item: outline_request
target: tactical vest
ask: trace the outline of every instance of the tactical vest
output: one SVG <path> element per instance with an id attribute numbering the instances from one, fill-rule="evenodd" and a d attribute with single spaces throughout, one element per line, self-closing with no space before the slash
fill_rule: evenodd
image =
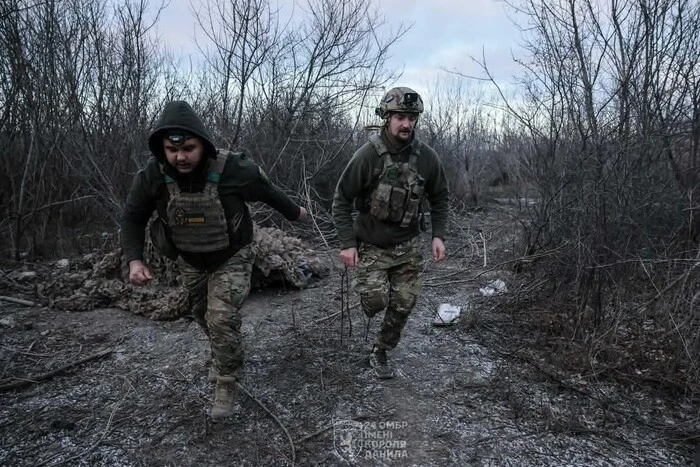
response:
<path id="1" fill-rule="evenodd" d="M 224 210 L 218 195 L 218 186 L 228 155 L 227 151 L 218 151 L 215 159 L 208 160 L 207 173 L 207 179 L 203 191 L 198 193 L 183 193 L 175 180 L 167 175 L 163 174 L 169 194 L 169 199 L 167 207 L 167 217 L 172 242 L 178 250 L 198 253 L 219 251 L 225 249 L 229 246 L 229 239 L 228 228 Z"/>
<path id="2" fill-rule="evenodd" d="M 418 141 L 414 145 L 408 162 L 393 162 L 388 148 L 379 135 L 375 135 L 370 140 L 379 155 L 383 160 L 383 168 L 379 176 L 378 184 L 370 195 L 369 210 L 370 214 L 379 220 L 398 223 L 404 228 L 410 226 L 413 221 L 418 220 L 421 214 L 421 205 L 424 197 L 425 187 L 425 180 L 417 171 L 417 161 L 420 153 Z"/>

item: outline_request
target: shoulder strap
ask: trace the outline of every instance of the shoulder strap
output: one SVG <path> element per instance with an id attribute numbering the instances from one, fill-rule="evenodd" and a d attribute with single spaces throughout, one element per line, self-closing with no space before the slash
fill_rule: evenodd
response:
<path id="1" fill-rule="evenodd" d="M 417 161 L 420 154 L 420 147 L 421 143 L 416 139 L 413 144 L 412 150 L 408 160 L 406 175 L 408 183 L 411 185 L 415 182 L 416 177 L 418 173 Z"/>
<path id="2" fill-rule="evenodd" d="M 417 166 L 417 161 L 420 155 L 421 143 L 418 139 L 414 140 L 412 151 L 409 158 L 409 164 L 412 170 L 418 173 Z"/>
<path id="3" fill-rule="evenodd" d="M 217 186 L 220 181 L 227 160 L 230 154 L 229 150 L 218 150 L 215 158 L 208 161 L 207 172 L 207 179 L 205 187 L 205 191 L 212 193 L 216 192 Z"/>
<path id="4" fill-rule="evenodd" d="M 372 135 L 369 140 L 373 145 L 377 153 L 377 155 L 383 159 L 383 167 L 377 178 L 374 180 L 381 180 L 385 175 L 389 168 L 393 163 L 390 152 L 387 146 L 382 139 L 380 135 Z"/>
<path id="5" fill-rule="evenodd" d="M 177 196 L 180 192 L 179 186 L 174 179 L 165 173 L 163 164 L 159 162 L 160 171 L 164 178 L 165 183 L 171 198 Z"/>
<path id="6" fill-rule="evenodd" d="M 382 157 L 389 153 L 389 149 L 382 139 L 380 135 L 372 135 L 369 140 L 373 145 L 378 155 L 378 156 Z"/>

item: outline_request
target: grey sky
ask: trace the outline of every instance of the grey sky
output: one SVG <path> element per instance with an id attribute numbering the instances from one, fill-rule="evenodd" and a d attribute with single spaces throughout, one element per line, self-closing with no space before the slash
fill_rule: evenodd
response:
<path id="1" fill-rule="evenodd" d="M 412 87 L 424 94 L 429 94 L 431 85 L 441 73 L 440 68 L 455 69 L 470 75 L 481 75 L 480 68 L 469 59 L 470 55 L 481 57 L 483 50 L 490 68 L 499 81 L 504 83 L 517 73 L 517 68 L 511 57 L 513 53 L 518 54 L 519 31 L 509 17 L 506 3 L 496 0 L 383 0 L 374 4 L 386 18 L 386 27 L 395 30 L 403 23 L 412 27 L 391 50 L 391 65 L 403 70 L 403 76 L 396 84 Z M 162 17 L 160 31 L 161 36 L 176 53 L 188 54 L 197 50 L 194 41 L 195 25 L 190 13 L 189 0 L 171 0 Z M 282 6 L 290 3 L 280 0 Z"/>
<path id="2" fill-rule="evenodd" d="M 489 0 L 384 0 L 380 8 L 387 13 L 387 20 L 414 25 L 393 52 L 393 61 L 404 68 L 403 82 L 409 83 L 417 88 L 425 89 L 428 83 L 434 81 L 442 68 L 455 69 L 470 75 L 482 75 L 479 68 L 468 56 L 480 58 L 483 52 L 492 71 L 499 79 L 508 79 L 517 69 L 511 57 L 511 50 L 517 50 L 518 30 L 508 17 L 504 2 Z"/>

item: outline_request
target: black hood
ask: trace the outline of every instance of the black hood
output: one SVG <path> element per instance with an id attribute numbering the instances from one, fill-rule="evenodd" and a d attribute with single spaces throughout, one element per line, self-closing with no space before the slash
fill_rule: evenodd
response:
<path id="1" fill-rule="evenodd" d="M 208 157 L 215 157 L 216 151 L 211 134 L 209 133 L 201 119 L 187 102 L 183 101 L 172 101 L 166 105 L 161 115 L 150 134 L 148 140 L 149 149 L 161 163 L 164 161 L 163 140 L 162 132 L 171 129 L 181 129 L 191 133 L 197 136 L 203 141 L 205 148 L 205 152 Z"/>

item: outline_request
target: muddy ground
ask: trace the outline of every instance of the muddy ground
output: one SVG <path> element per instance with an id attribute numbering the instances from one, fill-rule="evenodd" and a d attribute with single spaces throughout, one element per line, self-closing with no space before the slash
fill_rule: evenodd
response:
<path id="1" fill-rule="evenodd" d="M 447 242 L 450 259 L 438 265 L 425 263 L 425 288 L 398 348 L 390 355 L 398 374 L 393 380 L 377 381 L 366 361 L 378 320 L 367 323 L 359 310 L 357 296 L 343 293 L 347 280 L 337 266 L 329 276 L 313 281 L 306 290 L 280 288 L 254 291 L 243 308 L 246 364 L 234 417 L 214 424 L 206 417 L 213 391 L 206 378 L 207 339 L 189 319 L 167 322 L 152 321 L 120 309 L 100 309 L 84 312 L 61 311 L 0 301 L 0 429 L 0 466 L 57 466 L 386 465 L 442 466 L 447 465 L 615 465 L 693 465 L 694 447 L 658 428 L 689 423 L 699 410 L 682 397 L 665 395 L 652 389 L 597 380 L 547 367 L 536 349 L 514 348 L 512 317 L 495 310 L 496 297 L 483 297 L 478 289 L 494 279 L 503 279 L 511 294 L 519 279 L 497 264 L 511 253 L 515 225 L 507 220 L 507 209 L 496 206 L 462 221 Z M 440 303 L 460 305 L 465 312 L 457 324 L 448 328 L 431 325 Z M 42 381 L 36 377 L 72 364 L 76 365 Z"/>

